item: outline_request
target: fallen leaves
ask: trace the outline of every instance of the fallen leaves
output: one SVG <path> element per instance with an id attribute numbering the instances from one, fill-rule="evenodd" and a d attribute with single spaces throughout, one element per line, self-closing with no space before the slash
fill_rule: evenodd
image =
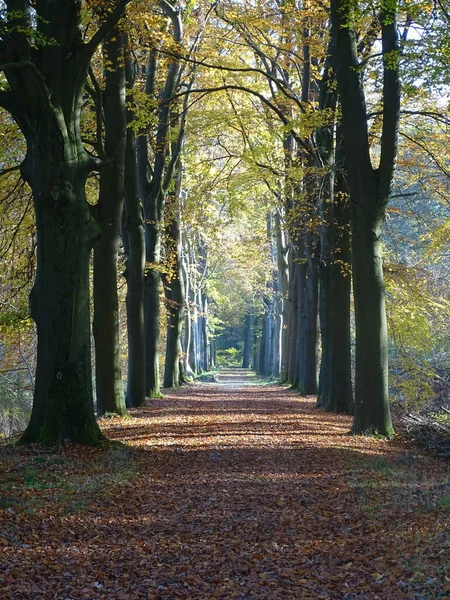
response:
<path id="1" fill-rule="evenodd" d="M 449 511 L 438 505 L 449 479 L 444 465 L 401 443 L 349 436 L 350 419 L 319 412 L 311 399 L 302 399 L 277 387 L 239 386 L 198 385 L 171 392 L 163 399 L 151 400 L 146 408 L 134 411 L 131 419 L 109 419 L 101 423 L 109 438 L 124 442 L 125 446 L 99 451 L 70 447 L 58 455 L 41 456 L 30 450 L 3 448 L 0 545 L 2 599 L 106 600 L 196 600 L 361 599 L 444 598 L 450 594 L 448 576 L 450 558 Z M 406 452 L 410 460 L 401 461 Z"/>

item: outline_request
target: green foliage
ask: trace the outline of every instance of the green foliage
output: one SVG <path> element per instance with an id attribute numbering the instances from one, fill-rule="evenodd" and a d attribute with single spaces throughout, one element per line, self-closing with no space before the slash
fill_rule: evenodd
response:
<path id="1" fill-rule="evenodd" d="M 447 510 L 450 510 L 450 496 L 446 496 L 442 498 L 441 497 L 439 504 L 441 507 Z"/>
<path id="2" fill-rule="evenodd" d="M 383 61 L 386 69 L 390 70 L 397 71 L 399 66 L 399 61 L 400 55 L 399 51 L 393 51 L 384 53 L 383 57 Z"/>
<path id="3" fill-rule="evenodd" d="M 416 270 L 398 266 L 395 270 L 393 266 L 386 268 L 386 278 L 388 323 L 393 347 L 391 366 L 391 382 L 396 394 L 410 407 L 418 407 L 429 401 L 433 396 L 433 390 L 430 384 L 437 366 L 432 359 L 446 345 L 442 335 L 450 317 L 450 303 L 444 298 L 436 296 L 424 271 L 419 274 Z"/>
<path id="4" fill-rule="evenodd" d="M 241 367 L 243 358 L 242 350 L 235 348 L 228 348 L 223 350 L 217 350 L 216 357 L 216 363 L 217 367 L 233 368 L 234 367 Z"/>
<path id="5" fill-rule="evenodd" d="M 214 372 L 203 372 L 205 373 L 201 373 L 194 378 L 196 382 L 197 381 L 207 383 L 217 383 L 218 381 L 216 376 Z"/>
<path id="6" fill-rule="evenodd" d="M 47 36 L 40 31 L 43 25 L 49 23 L 36 12 L 33 16 L 37 26 L 33 26 L 30 22 L 30 14 L 26 11 L 13 10 L 8 11 L 8 23 L 6 23 L 3 16 L 6 11 L 0 9 L 0 34 L 3 38 L 12 34 L 25 34 L 32 48 L 55 46 L 59 44 L 56 40 Z"/>

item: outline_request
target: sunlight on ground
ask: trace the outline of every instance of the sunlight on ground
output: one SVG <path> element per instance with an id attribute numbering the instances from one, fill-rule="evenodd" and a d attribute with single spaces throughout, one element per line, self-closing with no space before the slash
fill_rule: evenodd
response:
<path id="1" fill-rule="evenodd" d="M 0 512 L 4 525 L 0 539 L 3 562 L 0 578 L 4 600 L 47 600 L 49 581 L 55 600 L 279 600 L 428 599 L 448 597 L 450 563 L 449 510 L 444 507 L 450 488 L 447 466 L 396 439 L 392 442 L 349 435 L 351 418 L 317 411 L 313 398 L 302 398 L 277 386 L 242 385 L 252 376 L 246 372 L 219 384 L 200 384 L 168 392 L 164 398 L 149 400 L 147 407 L 131 411 L 131 418 L 101 419 L 101 427 L 109 437 L 126 445 L 106 449 L 66 448 L 56 455 L 35 455 L 29 449 L 5 449 L 1 473 L 3 489 Z"/>

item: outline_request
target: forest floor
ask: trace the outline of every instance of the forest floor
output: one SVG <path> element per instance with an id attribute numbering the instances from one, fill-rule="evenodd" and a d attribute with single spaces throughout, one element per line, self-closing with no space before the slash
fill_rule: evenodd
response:
<path id="1" fill-rule="evenodd" d="M 131 418 L 102 419 L 101 426 L 109 438 L 123 443 L 99 449 L 69 447 L 53 453 L 4 445 L 0 449 L 0 598 L 4 600 L 163 600 L 410 599 L 450 598 L 450 489 L 449 464 L 426 455 L 397 438 L 392 441 L 349 436 L 351 418 L 329 414 L 315 408 L 314 398 L 303 398 L 280 387 L 262 384 L 248 371 L 219 373 L 219 383 L 194 385 L 168 392 L 163 399 L 151 400 L 146 408 L 131 411 Z"/>

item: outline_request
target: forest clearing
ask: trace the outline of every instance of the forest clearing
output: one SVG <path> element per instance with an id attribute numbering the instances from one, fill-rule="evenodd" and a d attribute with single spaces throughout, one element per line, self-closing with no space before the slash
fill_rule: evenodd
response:
<path id="1" fill-rule="evenodd" d="M 433 599 L 450 597 L 450 490 L 447 464 L 421 452 L 402 439 L 393 441 L 350 435 L 351 418 L 316 409 L 314 398 L 302 397 L 279 386 L 263 384 L 250 371 L 224 371 L 216 384 L 196 384 L 173 391 L 133 412 L 131 418 L 115 417 L 101 420 L 102 429 L 119 444 L 100 449 L 75 446 L 48 453 L 18 447 L 1 447 L 1 598 L 7 600 L 175 600 L 381 599 L 386 600 Z"/>

